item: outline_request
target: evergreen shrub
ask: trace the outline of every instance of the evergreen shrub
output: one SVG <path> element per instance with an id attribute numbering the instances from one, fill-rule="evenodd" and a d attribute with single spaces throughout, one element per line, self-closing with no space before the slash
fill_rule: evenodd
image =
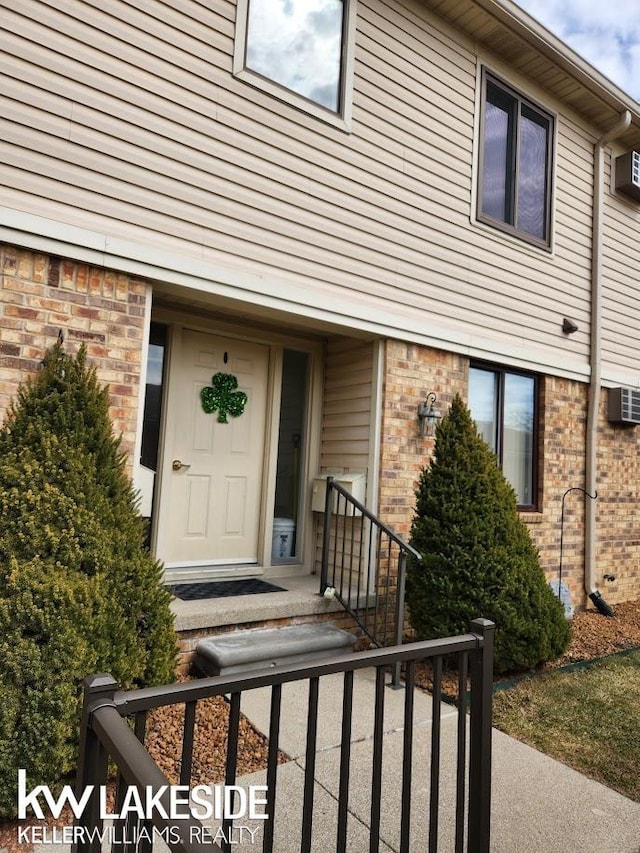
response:
<path id="1" fill-rule="evenodd" d="M 416 509 L 409 542 L 423 556 L 423 562 L 409 561 L 406 596 L 411 623 L 421 640 L 468 632 L 470 619 L 484 617 L 496 622 L 494 670 L 498 673 L 526 670 L 562 654 L 570 640 L 570 628 L 561 605 L 550 589 L 528 531 L 518 514 L 516 495 L 499 468 L 494 454 L 478 432 L 467 408 L 460 397 L 456 395 L 449 412 L 437 427 L 433 459 L 422 471 L 416 492 Z"/>
<path id="2" fill-rule="evenodd" d="M 83 348 L 76 357 L 68 356 L 59 343 L 47 353 L 42 370 L 22 386 L 0 430 L 0 767 L 0 815 L 15 815 L 18 768 L 26 769 L 28 787 L 45 784 L 55 788 L 76 766 L 83 678 L 97 672 L 110 672 L 123 688 L 173 682 L 177 645 L 168 591 L 162 585 L 162 567 L 145 548 L 143 523 L 118 439 L 114 437 L 108 411 L 108 389 L 100 386 Z"/>

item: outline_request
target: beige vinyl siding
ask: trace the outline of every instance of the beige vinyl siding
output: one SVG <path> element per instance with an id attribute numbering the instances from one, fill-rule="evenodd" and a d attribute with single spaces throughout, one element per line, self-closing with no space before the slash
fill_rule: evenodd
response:
<path id="1" fill-rule="evenodd" d="M 322 470 L 366 472 L 369 466 L 370 442 L 370 431 L 373 418 L 372 403 L 374 359 L 372 343 L 340 338 L 328 340 L 327 345 L 320 458 Z"/>
<path id="2" fill-rule="evenodd" d="M 603 298 L 602 319 L 603 379 L 611 383 L 633 386 L 640 386 L 640 236 L 640 205 L 620 194 L 607 192 L 605 196 L 602 259 Z M 611 187 L 611 171 L 616 154 L 623 152 L 616 151 L 612 157 L 605 157 L 605 187 Z"/>
<path id="3" fill-rule="evenodd" d="M 67 0 L 64 14 L 51 4 L 25 0 L 2 14 L 3 46 L 11 58 L 0 96 L 4 119 L 0 155 L 5 206 L 106 235 L 106 240 L 172 251 L 177 264 L 198 260 L 213 280 L 217 268 L 280 283 L 302 314 L 314 306 L 348 319 L 356 329 L 379 317 L 398 338 L 411 328 L 412 337 L 478 356 L 499 354 L 546 369 L 587 371 L 591 190 L 590 134 L 571 117 L 558 116 L 554 254 L 545 253 L 471 223 L 477 59 L 472 45 L 415 0 L 358 0 L 353 133 L 348 135 L 231 77 L 234 4 L 218 0 L 208 6 L 186 0 L 113 0 L 108 4 Z M 569 342 L 559 331 L 563 315 L 578 319 L 581 329 Z M 560 111 L 560 105 L 546 99 L 541 106 Z"/>

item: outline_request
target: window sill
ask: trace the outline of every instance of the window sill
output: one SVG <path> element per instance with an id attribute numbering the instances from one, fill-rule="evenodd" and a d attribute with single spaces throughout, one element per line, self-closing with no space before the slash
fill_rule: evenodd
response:
<path id="1" fill-rule="evenodd" d="M 542 512 L 527 510 L 518 510 L 519 516 L 522 521 L 527 524 L 537 524 L 542 523 L 543 519 L 543 514 Z"/>
<path id="2" fill-rule="evenodd" d="M 234 76 L 243 82 L 300 111 L 309 115 L 346 133 L 351 133 L 351 118 L 349 109 L 345 109 L 344 115 L 334 113 L 285 88 L 250 70 L 244 68 L 234 71 Z"/>
<path id="3" fill-rule="evenodd" d="M 488 217 L 479 215 L 471 215 L 470 220 L 472 225 L 480 228 L 487 233 L 491 234 L 498 239 L 505 239 L 513 245 L 517 246 L 522 249 L 530 249 L 537 253 L 542 253 L 547 256 L 554 254 L 553 239 L 548 243 L 529 236 L 525 232 L 521 232 L 497 220 L 493 220 Z"/>

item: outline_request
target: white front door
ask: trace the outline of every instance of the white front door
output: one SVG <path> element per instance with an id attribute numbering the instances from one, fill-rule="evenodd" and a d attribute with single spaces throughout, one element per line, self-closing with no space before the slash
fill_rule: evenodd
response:
<path id="1" fill-rule="evenodd" d="M 265 346 L 184 329 L 171 353 L 166 444 L 163 459 L 162 489 L 156 552 L 168 567 L 246 564 L 257 562 L 264 453 L 269 349 Z M 238 401 L 237 391 L 246 394 L 245 409 L 234 418 L 230 411 Z M 226 387 L 220 375 L 237 379 L 237 387 Z M 201 391 L 208 386 L 211 390 L 206 392 L 204 405 Z M 216 411 L 204 411 L 215 405 Z"/>

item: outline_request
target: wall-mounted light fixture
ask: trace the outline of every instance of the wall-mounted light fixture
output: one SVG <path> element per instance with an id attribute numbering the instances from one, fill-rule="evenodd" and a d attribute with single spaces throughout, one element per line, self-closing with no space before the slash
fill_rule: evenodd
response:
<path id="1" fill-rule="evenodd" d="M 563 319 L 562 329 L 563 333 L 567 335 L 573 334 L 579 330 L 579 326 L 575 322 L 568 318 Z"/>
<path id="2" fill-rule="evenodd" d="M 420 436 L 433 436 L 438 422 L 441 417 L 440 411 L 435 408 L 436 396 L 435 392 L 428 393 L 424 402 L 419 404 L 418 409 L 418 415 L 420 427 Z"/>

